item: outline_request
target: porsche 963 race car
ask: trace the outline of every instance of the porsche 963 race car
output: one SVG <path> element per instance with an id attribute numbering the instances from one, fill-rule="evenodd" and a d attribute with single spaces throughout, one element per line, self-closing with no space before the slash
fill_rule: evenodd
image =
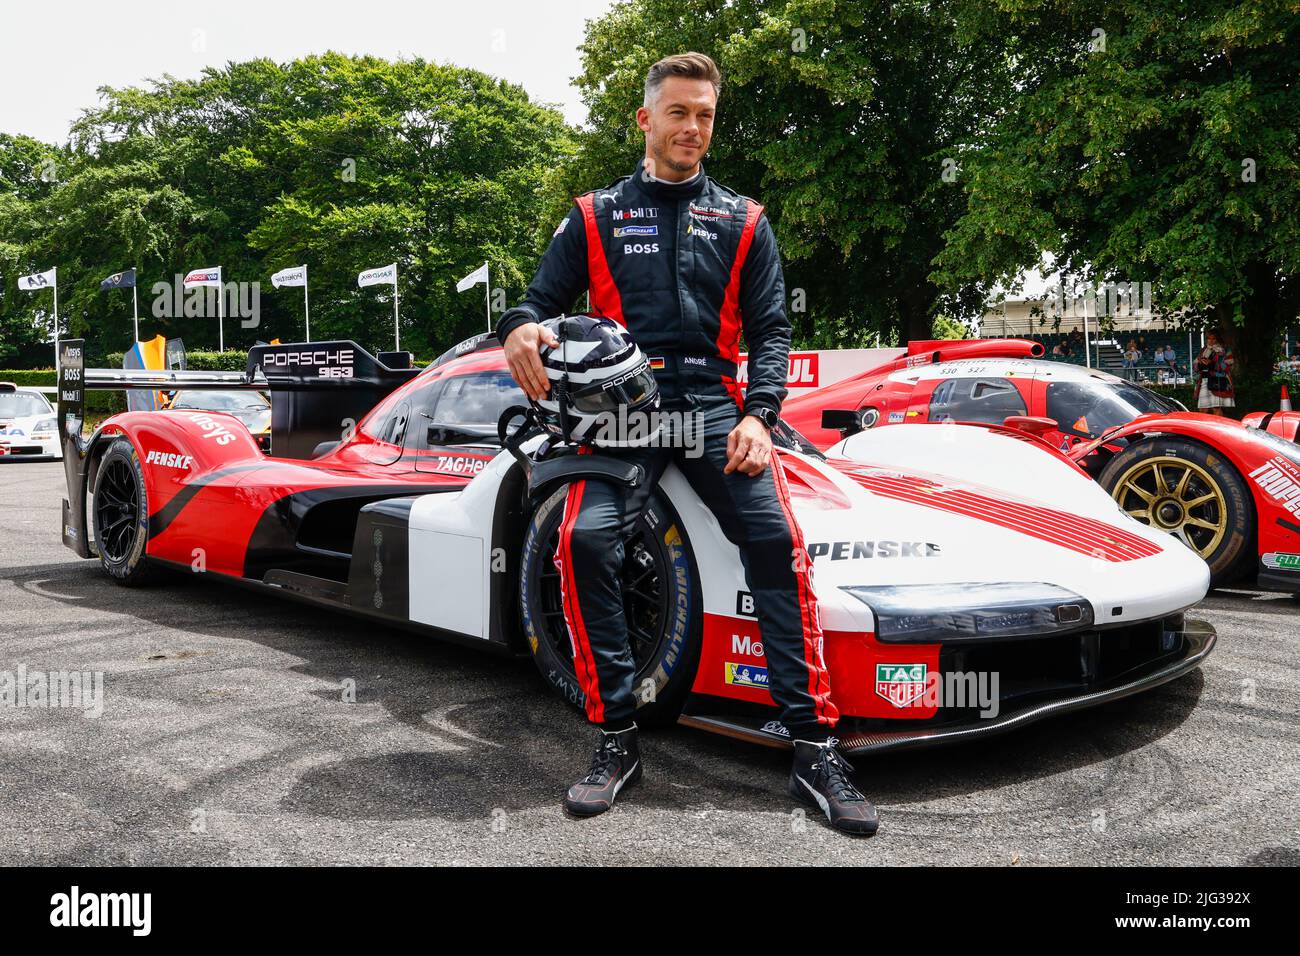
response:
<path id="1" fill-rule="evenodd" d="M 494 337 L 481 335 L 417 370 L 406 353 L 371 355 L 351 341 L 254 347 L 245 373 L 84 370 L 81 341 L 64 341 L 59 397 L 68 494 L 63 511 L 63 542 L 123 585 L 141 584 L 180 571 L 218 578 L 505 654 L 528 654 L 553 690 L 580 704 L 553 556 L 568 481 L 581 477 L 631 482 L 638 476 L 615 458 L 596 454 L 534 459 L 544 436 L 506 428 L 511 406 L 524 404 Z M 852 439 L 866 446 L 856 462 L 841 447 L 830 459 L 781 423 L 773 467 L 782 467 L 813 578 L 843 750 L 858 753 L 965 739 L 1143 691 L 1194 669 L 1215 645 L 1213 629 L 1184 615 L 1207 591 L 1205 562 L 1174 540 L 1128 517 L 1082 470 L 1055 451 L 988 428 L 890 429 Z M 676 469 L 669 467 L 627 545 L 623 587 L 638 675 L 639 721 L 673 721 L 765 744 L 789 745 L 769 695 L 762 639 L 737 551 Z M 176 410 L 114 415 L 83 439 L 83 389 L 127 387 L 261 389 L 272 395 L 271 454 L 265 454 L 235 418 L 218 412 Z M 983 681 L 981 694 L 959 692 L 966 674 Z"/>

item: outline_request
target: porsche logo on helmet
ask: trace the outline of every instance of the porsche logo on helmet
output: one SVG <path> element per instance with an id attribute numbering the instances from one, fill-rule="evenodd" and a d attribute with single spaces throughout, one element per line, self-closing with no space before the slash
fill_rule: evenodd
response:
<path id="1" fill-rule="evenodd" d="M 900 709 L 908 707 L 924 695 L 927 684 L 927 665 L 923 663 L 876 663 L 875 693 Z"/>

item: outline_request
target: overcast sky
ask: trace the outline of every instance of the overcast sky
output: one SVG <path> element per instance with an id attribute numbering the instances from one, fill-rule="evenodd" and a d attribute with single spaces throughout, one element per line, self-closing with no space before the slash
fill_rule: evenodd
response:
<path id="1" fill-rule="evenodd" d="M 586 112 L 569 80 L 579 72 L 578 46 L 584 35 L 584 22 L 612 7 L 612 0 L 475 0 L 422 2 L 390 0 L 259 0 L 119 0 L 115 3 L 23 0 L 0 6 L 0 130 L 61 143 L 81 111 L 98 103 L 98 86 L 129 86 L 169 73 L 180 78 L 195 78 L 204 67 L 266 56 L 280 62 L 328 50 L 393 58 L 416 57 L 474 68 L 522 85 L 533 98 L 559 105 L 570 122 L 583 122 Z"/>

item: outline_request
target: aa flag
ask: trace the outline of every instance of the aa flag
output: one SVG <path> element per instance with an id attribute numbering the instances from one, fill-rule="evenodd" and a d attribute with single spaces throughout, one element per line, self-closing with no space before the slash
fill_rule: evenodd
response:
<path id="1" fill-rule="evenodd" d="M 56 284 L 56 276 L 57 266 L 45 272 L 21 277 L 18 280 L 18 289 L 25 291 L 34 291 L 50 287 Z"/>
<path id="2" fill-rule="evenodd" d="M 358 287 L 364 287 L 379 284 L 396 284 L 397 265 L 394 263 L 387 266 L 364 271 L 358 275 Z"/>
<path id="3" fill-rule="evenodd" d="M 133 268 L 110 276 L 101 282 L 101 290 L 109 290 L 117 288 L 134 288 L 136 285 L 136 270 Z"/>

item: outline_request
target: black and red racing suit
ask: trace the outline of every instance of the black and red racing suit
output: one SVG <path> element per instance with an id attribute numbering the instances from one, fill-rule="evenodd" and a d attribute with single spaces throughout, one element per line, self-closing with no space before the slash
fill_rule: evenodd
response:
<path id="1" fill-rule="evenodd" d="M 779 412 L 786 390 L 790 341 L 783 276 L 775 238 L 759 204 L 714 182 L 702 172 L 685 183 L 670 183 L 647 177 L 641 163 L 632 176 L 580 197 L 557 229 L 521 304 L 505 313 L 497 326 L 502 342 L 521 324 L 541 321 L 569 311 L 582 291 L 589 290 L 592 310 L 625 326 L 652 363 L 666 410 L 692 414 L 702 435 L 692 454 L 682 447 L 620 450 L 645 466 L 649 479 L 633 490 L 590 478 L 570 485 L 556 557 L 577 674 L 590 719 L 611 730 L 629 726 L 636 706 L 632 685 L 636 667 L 628 639 L 619 574 L 623 564 L 623 545 L 669 461 L 674 461 L 739 550 L 762 634 L 772 694 L 794 739 L 824 739 L 837 720 L 822 654 L 822 635 L 800 529 L 795 522 L 782 469 L 775 459 L 758 477 L 725 473 L 727 437 L 743 415 L 762 407 Z M 748 381 L 743 393 L 736 376 L 742 331 L 748 346 Z"/>

